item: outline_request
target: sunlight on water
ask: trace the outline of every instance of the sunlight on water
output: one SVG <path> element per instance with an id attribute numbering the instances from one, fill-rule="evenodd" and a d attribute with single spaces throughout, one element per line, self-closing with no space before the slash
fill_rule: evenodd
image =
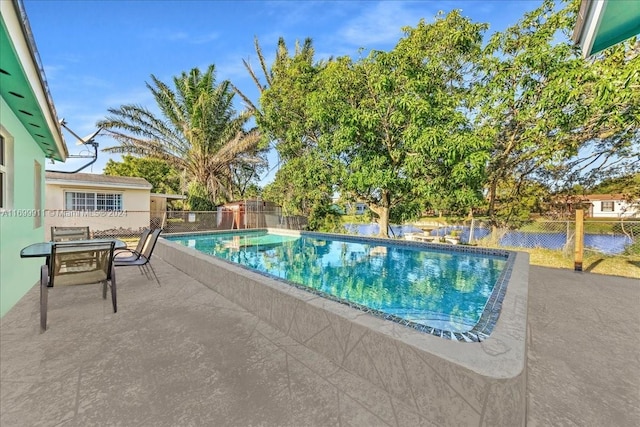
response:
<path id="1" fill-rule="evenodd" d="M 168 239 L 197 250 L 322 292 L 338 298 L 424 325 L 455 332 L 468 332 L 478 322 L 494 286 L 506 264 L 506 258 L 494 256 L 442 251 L 430 251 L 415 247 L 387 244 L 345 241 L 307 236 L 284 236 L 262 232 L 248 232 L 244 234 L 216 234 L 192 236 L 173 236 Z"/>

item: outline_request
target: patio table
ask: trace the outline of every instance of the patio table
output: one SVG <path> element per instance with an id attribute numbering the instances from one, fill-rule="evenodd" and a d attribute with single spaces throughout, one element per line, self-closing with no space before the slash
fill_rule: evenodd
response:
<path id="1" fill-rule="evenodd" d="M 99 243 L 114 242 L 114 249 L 122 249 L 127 247 L 126 243 L 118 239 L 90 239 L 86 240 L 77 240 L 62 242 L 54 242 L 52 241 L 36 243 L 30 245 L 24 248 L 20 251 L 20 258 L 27 258 L 46 257 L 46 265 L 49 266 L 50 262 L 50 257 L 53 245 L 57 243 L 62 243 L 66 244 L 71 243 Z"/>
<path id="2" fill-rule="evenodd" d="M 51 253 L 52 246 L 56 243 L 62 243 L 49 241 L 49 242 L 34 243 L 24 248 L 20 251 L 20 258 L 47 257 L 47 265 L 48 263 L 48 259 Z M 77 240 L 65 242 L 63 243 L 96 243 L 115 242 L 114 249 L 122 249 L 127 247 L 126 243 L 118 239 L 90 239 L 88 240 Z"/>

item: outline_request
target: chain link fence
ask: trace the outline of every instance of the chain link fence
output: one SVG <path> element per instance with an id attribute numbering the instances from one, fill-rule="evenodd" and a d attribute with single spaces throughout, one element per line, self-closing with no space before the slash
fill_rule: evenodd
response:
<path id="1" fill-rule="evenodd" d="M 537 221 L 515 227 L 494 228 L 482 221 L 473 220 L 467 225 L 462 225 L 462 233 L 461 242 L 480 246 L 508 248 L 513 249 L 546 249 L 560 252 L 568 256 L 573 256 L 575 245 L 576 232 L 575 221 Z M 640 221 L 622 220 L 613 220 L 609 221 L 584 221 L 584 245 L 585 251 L 610 256 L 640 256 Z"/>
<path id="2" fill-rule="evenodd" d="M 144 228 L 162 228 L 164 233 L 177 233 L 200 232 L 240 229 L 273 228 L 301 230 L 307 227 L 306 217 L 298 216 L 282 215 L 281 210 L 261 210 L 253 209 L 239 210 L 221 209 L 217 211 L 169 211 L 165 212 L 135 211 L 45 211 L 45 226 L 48 231 L 52 226 L 65 227 L 89 226 L 92 238 L 115 238 L 129 242 L 136 242 Z"/>
<path id="3" fill-rule="evenodd" d="M 217 211 L 175 211 L 166 213 L 166 218 L 162 227 L 166 233 L 198 232 L 243 229 L 270 228 L 301 230 L 307 226 L 306 218 L 301 216 L 288 216 L 280 214 L 278 210 L 268 211 L 254 211 L 250 210 L 244 211 L 221 210 Z M 161 218 L 156 218 L 156 222 L 161 222 Z"/>
<path id="4" fill-rule="evenodd" d="M 45 226 L 48 231 L 53 226 L 89 226 L 93 238 L 117 238 L 135 245 L 144 228 L 162 228 L 165 233 L 186 233 L 242 229 L 273 228 L 300 230 L 307 229 L 307 218 L 300 216 L 284 215 L 280 209 L 262 209 L 246 203 L 243 208 L 221 208 L 216 211 L 169 211 L 165 212 L 137 211 L 104 212 L 96 211 L 45 211 Z M 485 221 L 475 219 L 454 224 L 437 222 L 421 225 L 422 231 L 414 225 L 394 226 L 392 237 L 432 242 L 468 244 L 477 246 L 532 251 L 538 250 L 569 262 L 573 260 L 576 234 L 575 221 L 559 220 L 537 220 L 522 224 L 513 224 L 503 227 L 493 227 Z M 613 220 L 584 220 L 584 244 L 585 256 L 617 257 L 640 267 L 640 220 L 635 219 Z M 350 234 L 371 235 L 377 234 L 376 224 L 360 224 L 351 228 L 345 226 L 345 232 Z"/>
<path id="5" fill-rule="evenodd" d="M 456 223 L 446 222 L 442 219 L 435 218 L 411 224 L 389 226 L 389 235 L 393 238 L 440 244 L 464 244 L 492 248 L 500 248 L 529 252 L 531 264 L 559 268 L 575 268 L 578 262 L 585 265 L 585 271 L 640 278 L 640 220 L 636 219 L 587 220 L 583 222 L 584 227 L 582 260 L 576 257 L 576 222 L 568 220 L 534 220 L 524 223 L 512 224 L 502 227 L 494 227 L 488 222 L 476 219 Z M 378 234 L 378 225 L 373 223 L 345 224 L 345 233 L 367 236 L 374 236 Z"/>

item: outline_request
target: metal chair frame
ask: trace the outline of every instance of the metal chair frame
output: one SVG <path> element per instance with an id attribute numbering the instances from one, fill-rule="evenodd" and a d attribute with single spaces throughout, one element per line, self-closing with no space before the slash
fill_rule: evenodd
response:
<path id="1" fill-rule="evenodd" d="M 138 266 L 141 272 L 141 274 L 145 275 L 148 280 L 155 279 L 159 286 L 160 282 L 150 262 L 152 254 L 162 229 L 154 229 L 148 237 L 141 252 L 135 252 L 136 258 L 120 260 L 116 258 L 114 262 L 115 267 Z"/>
<path id="2" fill-rule="evenodd" d="M 90 239 L 90 231 L 89 227 L 67 227 L 51 226 L 51 241 L 58 242 L 78 240 L 86 240 Z"/>
<path id="3" fill-rule="evenodd" d="M 106 299 L 108 285 L 110 288 L 114 313 L 117 313 L 117 293 L 116 278 L 113 253 L 115 242 L 84 242 L 80 243 L 71 241 L 56 243 L 52 245 L 49 263 L 41 267 L 40 289 L 40 308 L 41 330 L 46 332 L 47 326 L 48 292 L 50 287 L 68 285 L 78 285 L 98 283 L 102 283 L 102 289 L 103 299 Z"/>

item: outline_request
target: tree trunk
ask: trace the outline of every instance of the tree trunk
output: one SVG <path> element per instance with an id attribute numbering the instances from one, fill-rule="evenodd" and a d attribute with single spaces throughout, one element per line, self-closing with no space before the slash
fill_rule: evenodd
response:
<path id="1" fill-rule="evenodd" d="M 390 202 L 390 196 L 388 190 L 383 190 L 380 205 L 369 205 L 369 207 L 374 213 L 378 215 L 378 219 L 379 229 L 378 237 L 388 238 L 389 236 L 388 232 L 389 226 Z"/>
<path id="2" fill-rule="evenodd" d="M 380 237 L 389 238 L 388 228 L 389 229 L 389 207 L 381 207 L 378 213 L 379 217 L 378 221 L 379 227 L 379 232 L 378 236 Z"/>

